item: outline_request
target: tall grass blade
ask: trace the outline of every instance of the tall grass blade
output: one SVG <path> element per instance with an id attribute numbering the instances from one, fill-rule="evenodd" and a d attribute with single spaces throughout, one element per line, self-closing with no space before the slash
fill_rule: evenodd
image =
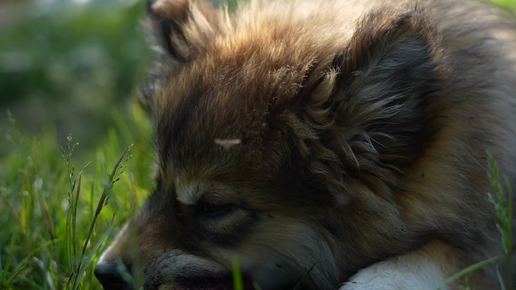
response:
<path id="1" fill-rule="evenodd" d="M 233 284 L 234 290 L 242 290 L 244 289 L 242 276 L 240 270 L 239 264 L 237 259 L 233 259 L 232 262 L 232 268 Z"/>
<path id="2" fill-rule="evenodd" d="M 13 234 L 11 238 L 11 242 L 10 243 L 8 256 L 0 279 L 0 285 L 5 285 L 6 288 L 8 284 L 6 280 L 7 275 L 14 253 L 14 247 L 15 235 Z"/>
<path id="3" fill-rule="evenodd" d="M 485 266 L 491 263 L 500 258 L 500 256 L 496 256 L 469 266 L 455 274 L 446 279 L 443 284 L 446 285 L 453 282 L 458 279 L 468 274 Z M 438 287 L 437 290 L 441 290 L 441 287 Z"/>
<path id="4" fill-rule="evenodd" d="M 95 225 L 98 217 L 100 215 L 101 211 L 105 204 L 106 200 L 110 195 L 114 183 L 118 180 L 120 172 L 119 169 L 123 168 L 122 163 L 123 161 L 127 161 L 127 159 L 124 159 L 126 155 L 129 151 L 131 147 L 127 147 L 123 152 L 115 164 L 110 174 L 98 203 L 94 216 L 87 233 L 86 239 L 83 244 L 82 250 L 80 256 L 79 262 L 77 266 L 73 280 L 73 285 L 72 289 L 77 289 L 79 280 L 78 277 L 81 272 L 81 270 L 87 246 L 91 237 Z"/>
<path id="5" fill-rule="evenodd" d="M 114 215 L 110 222 L 108 227 L 99 240 L 92 249 L 83 261 L 81 269 L 79 269 L 79 273 L 77 276 L 77 281 L 81 281 L 85 273 L 85 269 L 88 267 L 92 260 L 94 255 L 108 236 L 112 229 L 114 219 Z M 74 290 L 78 288 L 79 284 L 75 285 L 74 286 Z"/>

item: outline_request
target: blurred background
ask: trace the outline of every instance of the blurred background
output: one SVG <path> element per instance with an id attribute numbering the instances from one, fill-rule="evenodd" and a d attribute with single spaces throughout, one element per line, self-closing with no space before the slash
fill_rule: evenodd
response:
<path id="1" fill-rule="evenodd" d="M 80 142 L 82 147 L 94 146 L 105 132 L 105 128 L 111 121 L 114 110 L 123 115 L 127 112 L 127 104 L 133 100 L 135 87 L 141 80 L 143 73 L 143 66 L 149 53 L 145 42 L 138 28 L 138 21 L 143 15 L 145 1 L 141 0 L 0 0 L 0 129 L 8 126 L 7 109 L 11 111 L 21 130 L 33 134 L 38 134 L 47 126 L 52 127 L 58 142 L 62 144 L 66 142 L 66 136 L 72 132 L 75 141 Z M 509 9 L 516 9 L 516 0 L 494 0 L 499 4 Z M 234 7 L 236 0 L 230 0 L 229 5 Z"/>
<path id="2" fill-rule="evenodd" d="M 11 111 L 21 130 L 33 134 L 40 134 L 45 127 L 51 127 L 60 145 L 66 143 L 66 136 L 72 133 L 75 141 L 80 142 L 82 148 L 94 146 L 99 142 L 99 136 L 105 135 L 105 128 L 112 120 L 112 112 L 127 114 L 128 103 L 133 100 L 136 85 L 142 80 L 143 68 L 149 52 L 143 36 L 138 27 L 138 23 L 144 13 L 145 1 L 141 0 L 0 0 L 0 130 L 8 126 L 7 110 Z M 232 7 L 235 1 L 230 1 Z"/>

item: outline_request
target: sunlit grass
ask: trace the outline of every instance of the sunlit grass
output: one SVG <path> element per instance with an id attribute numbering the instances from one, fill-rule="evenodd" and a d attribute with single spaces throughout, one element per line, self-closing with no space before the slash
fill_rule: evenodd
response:
<path id="1" fill-rule="evenodd" d="M 82 147 L 69 136 L 67 148 L 59 148 L 54 140 L 44 136 L 38 137 L 28 136 L 18 131 L 15 121 L 11 119 L 12 127 L 2 132 L 5 136 L 0 142 L 0 148 L 5 155 L 0 173 L 0 224 L 0 289 L 99 289 L 100 285 L 93 276 L 93 268 L 106 239 L 112 239 L 118 228 L 134 212 L 153 186 L 148 172 L 152 162 L 149 135 L 149 125 L 139 108 L 133 107 L 133 117 L 124 123 L 117 122 L 118 129 L 109 129 L 105 143 L 91 154 L 82 154 L 84 160 L 76 161 L 75 155 Z M 124 131 L 133 133 L 122 136 Z"/>

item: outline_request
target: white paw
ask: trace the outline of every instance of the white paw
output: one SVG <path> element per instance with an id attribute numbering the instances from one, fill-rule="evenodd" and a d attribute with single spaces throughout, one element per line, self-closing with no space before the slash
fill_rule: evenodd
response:
<path id="1" fill-rule="evenodd" d="M 443 279 L 441 272 L 432 264 L 428 260 L 420 259 L 415 260 L 408 257 L 398 257 L 379 263 L 373 265 L 360 271 L 356 274 L 347 282 L 343 284 L 339 290 L 436 290 L 439 286 L 441 290 L 448 289 L 442 285 Z"/>

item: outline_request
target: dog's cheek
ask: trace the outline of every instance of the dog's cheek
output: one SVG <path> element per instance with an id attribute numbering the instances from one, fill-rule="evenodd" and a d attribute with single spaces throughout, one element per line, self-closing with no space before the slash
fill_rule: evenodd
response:
<path id="1" fill-rule="evenodd" d="M 337 279 L 338 274 L 334 257 L 330 243 L 325 235 L 307 222 L 300 219 L 275 215 L 273 219 L 264 219 L 253 228 L 240 244 L 233 248 L 223 248 L 212 251 L 212 255 L 230 266 L 232 260 L 237 259 L 242 273 L 249 276 L 259 284 L 262 289 L 269 289 L 292 283 L 305 274 L 308 269 L 312 268 L 312 279 L 319 280 L 324 284 L 328 281 L 328 276 L 332 280 Z M 327 273 L 322 273 L 321 269 L 326 269 Z"/>

